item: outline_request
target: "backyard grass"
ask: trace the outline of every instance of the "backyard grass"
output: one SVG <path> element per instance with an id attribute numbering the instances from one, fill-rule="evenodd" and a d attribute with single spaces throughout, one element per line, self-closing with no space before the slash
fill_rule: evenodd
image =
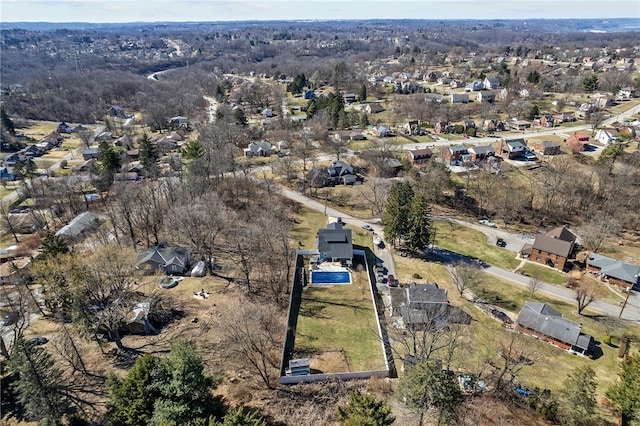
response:
<path id="1" fill-rule="evenodd" d="M 578 315 L 575 303 L 558 300 L 537 291 L 532 297 L 527 289 L 486 274 L 481 284 L 470 289 L 478 296 L 510 313 L 512 317 L 516 317 L 526 300 L 547 303 L 562 313 L 565 318 L 582 324 L 583 332 L 592 335 L 597 343 L 598 348 L 594 359 L 572 355 L 565 351 L 531 337 L 519 336 L 535 359 L 533 365 L 525 367 L 519 376 L 520 383 L 531 388 L 537 387 L 555 392 L 561 389 L 567 373 L 576 367 L 586 365 L 592 367 L 596 373 L 598 385 L 598 395 L 603 396 L 607 388 L 616 380 L 617 362 L 617 348 L 600 343 L 605 336 L 613 335 L 615 344 L 623 334 L 640 335 L 640 326 L 618 320 L 595 315 L 587 308 L 584 315 Z M 397 277 L 404 283 L 414 281 L 421 283 L 436 282 L 440 287 L 448 290 L 449 303 L 460 307 L 473 316 L 473 320 L 467 331 L 467 338 L 460 353 L 453 361 L 453 368 L 478 373 L 486 358 L 491 358 L 499 364 L 500 358 L 496 356 L 501 341 L 506 339 L 511 335 L 503 329 L 500 324 L 483 313 L 471 303 L 461 298 L 449 279 L 444 265 L 436 262 L 426 262 L 420 259 L 394 257 Z M 412 274 L 418 274 L 421 278 L 415 279 Z"/>
<path id="2" fill-rule="evenodd" d="M 303 290 L 302 299 L 296 332 L 295 348 L 296 356 L 305 356 L 311 358 L 311 367 L 325 373 L 377 370 L 385 368 L 381 345 L 377 332 L 375 313 L 372 303 L 367 274 L 363 272 L 352 272 L 352 285 L 312 286 Z M 334 358 L 331 363 L 322 362 L 326 353 L 333 354 Z"/>

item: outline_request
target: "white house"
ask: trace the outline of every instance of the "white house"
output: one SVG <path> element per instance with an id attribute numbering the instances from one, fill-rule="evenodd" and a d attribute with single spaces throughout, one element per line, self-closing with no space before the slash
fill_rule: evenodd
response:
<path id="1" fill-rule="evenodd" d="M 599 142 L 605 145 L 608 145 L 615 142 L 617 137 L 618 131 L 613 129 L 599 129 L 595 135 L 595 139 Z"/>
<path id="2" fill-rule="evenodd" d="M 468 103 L 469 101 L 469 95 L 465 93 L 451 93 L 450 98 L 451 103 Z"/>

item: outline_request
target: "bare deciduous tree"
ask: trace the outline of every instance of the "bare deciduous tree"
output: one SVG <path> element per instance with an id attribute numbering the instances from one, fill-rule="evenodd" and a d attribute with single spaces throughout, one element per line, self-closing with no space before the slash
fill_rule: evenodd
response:
<path id="1" fill-rule="evenodd" d="M 460 263 L 456 265 L 448 265 L 447 270 L 449 277 L 462 298 L 466 289 L 479 285 L 482 280 L 482 273 L 480 269 L 467 263 Z"/>
<path id="2" fill-rule="evenodd" d="M 530 293 L 529 297 L 532 297 L 537 290 L 540 289 L 543 283 L 540 276 L 540 272 L 537 270 L 535 270 L 529 280 L 527 284 L 528 287 L 530 291 Z"/>
<path id="3" fill-rule="evenodd" d="M 596 283 L 590 282 L 581 281 L 576 284 L 574 297 L 577 303 L 578 314 L 582 315 L 583 310 L 587 307 L 599 297 L 601 293 L 599 286 Z"/>
<path id="4" fill-rule="evenodd" d="M 238 362 L 251 368 L 257 373 L 268 388 L 273 388 L 273 379 L 277 372 L 282 333 L 282 325 L 279 319 L 281 315 L 268 305 L 257 305 L 245 299 L 241 299 L 225 308 L 219 317 L 219 326 L 225 339 L 226 346 L 235 357 Z"/>

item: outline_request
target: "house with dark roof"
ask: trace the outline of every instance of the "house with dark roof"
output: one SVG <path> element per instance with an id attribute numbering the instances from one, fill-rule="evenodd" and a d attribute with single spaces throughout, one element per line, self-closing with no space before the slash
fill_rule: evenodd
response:
<path id="1" fill-rule="evenodd" d="M 344 223 L 340 217 L 336 222 L 328 224 L 326 228 L 323 228 L 318 231 L 317 242 L 317 247 L 319 254 L 320 261 L 330 261 L 351 264 L 353 257 L 352 230 L 344 228 Z"/>
<path id="2" fill-rule="evenodd" d="M 433 151 L 430 148 L 427 147 L 420 149 L 409 150 L 406 155 L 409 162 L 413 165 L 418 165 L 423 164 L 428 162 L 433 155 Z"/>
<path id="3" fill-rule="evenodd" d="M 521 333 L 534 336 L 540 339 L 563 349 L 576 352 L 583 355 L 587 355 L 592 352 L 594 345 L 593 337 L 587 334 L 581 333 L 581 325 L 567 319 L 563 318 L 561 313 L 544 303 L 534 302 L 526 302 L 518 315 L 516 323 L 516 330 Z"/>
<path id="4" fill-rule="evenodd" d="M 586 269 L 597 276 L 602 280 L 627 289 L 633 289 L 640 290 L 640 266 L 625 262 L 595 253 L 592 253 L 586 260 Z"/>
<path id="5" fill-rule="evenodd" d="M 146 272 L 151 274 L 160 271 L 168 275 L 185 275 L 189 270 L 191 253 L 188 249 L 164 243 L 150 247 L 138 256 L 138 266 L 142 268 Z"/>
<path id="6" fill-rule="evenodd" d="M 492 146 L 488 145 L 486 146 L 475 146 L 468 149 L 468 152 L 471 156 L 471 162 L 479 162 L 495 156 L 495 150 Z"/>
<path id="7" fill-rule="evenodd" d="M 521 156 L 525 155 L 528 151 L 527 144 L 525 140 L 521 138 L 516 139 L 503 139 L 499 142 L 498 147 L 496 150 L 497 155 L 509 159 L 514 159 Z"/>
<path id="8" fill-rule="evenodd" d="M 525 244 L 521 251 L 521 255 L 531 261 L 559 269 L 563 270 L 567 261 L 571 256 L 575 246 L 576 236 L 567 229 L 566 224 L 549 230 L 544 233 L 537 234 L 535 239 L 533 245 Z"/>
<path id="9" fill-rule="evenodd" d="M 468 154 L 467 146 L 461 145 L 457 145 L 455 146 L 447 146 L 441 148 L 441 156 L 443 160 L 447 160 L 450 164 L 454 164 L 459 161 L 461 156 Z"/>
<path id="10" fill-rule="evenodd" d="M 271 144 L 265 140 L 261 142 L 251 142 L 248 147 L 243 150 L 245 157 L 266 157 L 271 155 L 275 151 Z"/>
<path id="11" fill-rule="evenodd" d="M 534 149 L 535 153 L 542 155 L 557 155 L 561 154 L 560 144 L 556 142 L 548 141 L 541 141 L 534 144 Z"/>
<path id="12" fill-rule="evenodd" d="M 470 324 L 472 317 L 458 307 L 450 305 L 447 296 L 447 290 L 440 288 L 436 283 L 430 284 L 420 284 L 412 283 L 409 287 L 401 288 L 390 288 L 390 293 L 392 309 L 392 316 L 401 316 L 403 326 L 407 328 L 421 330 L 453 324 Z"/>

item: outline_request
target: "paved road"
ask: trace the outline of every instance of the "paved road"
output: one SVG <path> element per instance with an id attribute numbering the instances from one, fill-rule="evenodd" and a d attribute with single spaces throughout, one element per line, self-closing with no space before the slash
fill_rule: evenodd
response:
<path id="1" fill-rule="evenodd" d="M 330 216 L 341 217 L 345 222 L 359 227 L 366 223 L 371 225 L 378 235 L 383 235 L 382 229 L 377 220 L 369 221 L 355 218 L 345 213 L 311 199 L 297 192 L 284 188 L 280 188 L 281 193 L 286 197 L 317 211 L 323 212 Z M 530 277 L 525 276 L 500 268 L 483 263 L 483 270 L 489 274 L 510 281 L 516 285 L 528 288 Z M 571 290 L 547 283 L 542 283 L 537 291 L 571 303 L 575 303 L 574 294 Z M 640 295 L 633 291 L 623 313 L 622 319 L 636 322 L 640 322 Z M 603 314 L 617 318 L 621 310 L 620 306 L 599 301 L 595 301 L 586 309 L 599 312 Z M 452 263 L 471 260 L 464 256 L 435 246 L 434 251 L 445 263 Z M 510 236 L 516 241 L 524 237 L 519 234 L 510 234 L 504 231 L 491 229 L 459 220 L 451 219 L 451 221 L 476 228 L 486 233 L 496 233 L 500 235 Z M 389 250 L 386 246 L 384 250 L 376 249 L 375 253 L 382 259 L 389 272 L 395 275 L 393 259 Z M 385 292 L 387 286 L 379 286 L 380 291 Z M 522 247 L 518 247 L 515 251 Z"/>
<path id="2" fill-rule="evenodd" d="M 592 128 L 590 124 L 585 124 L 569 127 L 558 127 L 547 129 L 527 130 L 527 133 L 511 132 L 503 132 L 504 136 L 476 138 L 465 139 L 461 137 L 458 141 L 454 140 L 440 139 L 436 141 L 431 141 L 423 143 L 410 143 L 404 144 L 407 149 L 418 149 L 427 147 L 451 145 L 457 143 L 468 145 L 477 145 L 492 144 L 501 138 L 520 137 L 541 137 L 557 135 L 564 137 L 568 137 L 575 132 L 586 131 L 591 132 Z M 609 126 L 616 121 L 621 122 L 635 114 L 640 113 L 640 104 L 632 107 L 626 111 L 619 114 L 614 115 L 602 123 L 598 128 L 604 128 Z"/>

